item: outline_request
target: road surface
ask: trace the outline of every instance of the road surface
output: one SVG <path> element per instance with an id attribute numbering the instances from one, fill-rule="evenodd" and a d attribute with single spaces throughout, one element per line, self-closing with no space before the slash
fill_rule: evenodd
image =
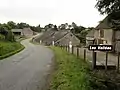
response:
<path id="1" fill-rule="evenodd" d="M 52 51 L 44 46 L 36 45 L 29 43 L 29 39 L 28 39 L 21 42 L 26 48 L 22 51 L 19 53 L 4 60 L 1 60 L 0 63 L 0 90 L 45 90 L 47 80 L 46 80 L 50 72 L 50 69 L 52 61 L 53 56 L 54 56 Z"/>

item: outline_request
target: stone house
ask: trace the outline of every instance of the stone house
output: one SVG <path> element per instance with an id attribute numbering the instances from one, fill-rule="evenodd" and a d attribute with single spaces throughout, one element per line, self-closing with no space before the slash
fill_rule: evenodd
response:
<path id="1" fill-rule="evenodd" d="M 34 35 L 34 32 L 29 28 L 23 28 L 22 32 L 23 30 L 23 35 L 27 37 L 30 37 Z"/>
<path id="2" fill-rule="evenodd" d="M 108 16 L 102 21 L 101 21 L 99 25 L 95 28 L 94 35 L 95 42 L 93 43 L 98 44 L 102 44 L 113 45 L 113 51 L 116 52 L 120 51 L 120 31 L 119 30 L 115 30 L 112 26 L 112 25 L 109 21 L 109 16 Z"/>
<path id="3" fill-rule="evenodd" d="M 50 31 L 46 31 L 43 35 L 36 39 L 37 42 L 40 42 L 41 40 L 42 44 L 47 45 L 52 45 L 54 41 L 54 45 L 63 45 L 64 46 L 69 45 L 69 42 L 72 42 L 72 46 L 73 44 L 75 46 L 80 45 L 80 40 L 74 35 L 69 31 L 71 30 L 61 30 L 57 31 L 53 30 L 48 30 Z"/>

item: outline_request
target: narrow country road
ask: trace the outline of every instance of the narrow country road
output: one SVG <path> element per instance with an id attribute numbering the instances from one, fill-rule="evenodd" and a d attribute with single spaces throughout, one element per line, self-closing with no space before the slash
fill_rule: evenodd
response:
<path id="1" fill-rule="evenodd" d="M 50 64 L 51 66 L 53 56 L 54 56 L 51 50 L 43 46 L 37 45 L 36 45 L 29 43 L 29 39 L 28 39 L 21 42 L 26 48 L 24 50 L 17 54 L 6 59 L 0 61 L 0 90 L 44 90 L 46 86 L 46 80 L 50 70 Z"/>

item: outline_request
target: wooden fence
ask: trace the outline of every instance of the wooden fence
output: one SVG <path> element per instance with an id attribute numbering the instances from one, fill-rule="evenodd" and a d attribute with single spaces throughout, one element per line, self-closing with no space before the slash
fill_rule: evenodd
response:
<path id="1" fill-rule="evenodd" d="M 120 53 L 116 54 L 118 55 L 113 55 L 108 52 L 103 52 L 97 51 L 99 52 L 94 51 L 90 51 L 86 48 L 81 48 L 73 46 L 72 48 L 69 48 L 69 46 L 59 46 L 63 49 L 64 49 L 70 53 L 77 55 L 77 57 L 81 57 L 86 61 L 87 61 L 91 62 L 91 66 L 93 70 L 95 69 L 102 68 L 106 70 L 111 69 L 115 69 L 118 73 L 119 71 L 119 57 Z"/>

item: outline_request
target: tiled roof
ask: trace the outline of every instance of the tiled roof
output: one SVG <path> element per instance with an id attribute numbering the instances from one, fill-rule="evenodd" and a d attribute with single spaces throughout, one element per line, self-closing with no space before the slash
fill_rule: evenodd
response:
<path id="1" fill-rule="evenodd" d="M 108 19 L 109 19 L 109 16 L 107 16 L 104 20 L 100 22 L 100 24 L 95 28 L 98 29 L 111 29 L 112 28 L 112 24 L 110 23 Z"/>
<path id="2" fill-rule="evenodd" d="M 55 42 L 65 36 L 68 32 L 67 30 L 62 30 L 58 31 L 55 31 L 53 35 L 52 35 L 47 39 L 44 41 L 48 43 L 46 44 L 51 44 L 54 39 Z"/>
<path id="3" fill-rule="evenodd" d="M 47 32 L 43 32 L 45 33 L 35 40 L 39 42 L 39 40 L 45 41 L 45 39 L 49 39 L 47 38 L 51 37 L 52 34 L 54 34 L 54 31 L 45 31 Z"/>

